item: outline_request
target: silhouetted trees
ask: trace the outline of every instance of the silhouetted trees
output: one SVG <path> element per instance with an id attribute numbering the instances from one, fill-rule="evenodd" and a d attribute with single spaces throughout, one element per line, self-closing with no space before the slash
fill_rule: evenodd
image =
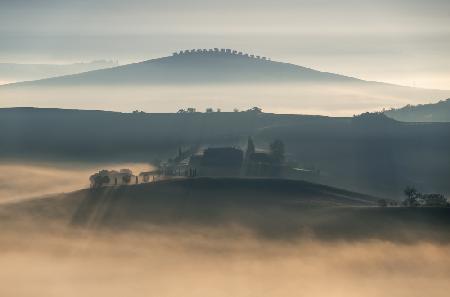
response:
<path id="1" fill-rule="evenodd" d="M 197 113 L 197 109 L 193 107 L 188 107 L 190 108 L 183 109 L 179 109 L 177 112 L 178 114 L 193 113 Z M 248 109 L 242 112 L 252 113 L 256 113 L 258 114 L 263 112 L 261 108 L 257 107 L 253 107 L 249 109 Z M 205 113 L 211 113 L 215 112 L 219 113 L 223 111 L 222 110 L 221 108 L 217 108 L 214 110 L 215 109 L 211 107 L 207 107 L 205 110 Z M 236 113 L 241 111 L 237 108 L 234 108 L 232 111 Z M 146 114 L 143 112 L 135 111 L 135 112 L 132 113 Z"/>
<path id="2" fill-rule="evenodd" d="M 230 49 L 221 48 L 221 49 L 217 48 L 209 49 L 202 48 L 204 49 L 195 49 L 181 50 L 177 52 L 173 52 L 172 55 L 175 56 L 193 55 L 197 55 L 201 54 L 203 55 L 208 54 L 208 55 L 212 54 L 217 55 L 229 55 L 240 56 L 250 58 L 248 57 L 263 60 L 270 60 L 271 59 L 263 56 L 245 53 L 241 51 Z"/>
<path id="3" fill-rule="evenodd" d="M 248 137 L 247 150 L 246 148 L 245 159 L 248 160 L 249 160 L 251 156 L 255 153 L 255 147 L 253 141 L 251 137 Z"/>
<path id="4" fill-rule="evenodd" d="M 420 196 L 420 193 L 413 187 L 407 186 L 404 191 L 404 195 L 405 194 L 407 198 L 405 199 L 404 204 L 408 206 L 416 206 L 417 204 L 417 200 Z"/>
<path id="5" fill-rule="evenodd" d="M 284 144 L 281 140 L 277 139 L 270 144 L 270 156 L 273 164 L 272 165 L 272 172 L 273 176 L 280 176 L 282 171 L 282 166 L 284 165 L 285 157 L 285 148 Z"/>
<path id="6" fill-rule="evenodd" d="M 379 199 L 377 202 L 378 206 L 382 207 L 386 207 L 388 205 L 386 199 Z"/>
<path id="7" fill-rule="evenodd" d="M 284 144 L 281 140 L 277 139 L 270 144 L 270 153 L 274 161 L 278 163 L 278 164 L 282 164 L 284 162 L 285 158 L 285 148 Z"/>
<path id="8" fill-rule="evenodd" d="M 198 112 L 196 108 L 192 107 L 187 107 L 189 108 L 182 108 L 177 111 L 178 114 L 192 113 L 196 113 Z M 258 114 L 263 112 L 261 108 L 256 106 L 251 108 L 242 111 L 242 112 L 253 113 Z M 212 113 L 216 112 L 218 113 L 222 112 L 222 108 L 217 108 L 215 109 L 211 107 L 207 107 L 204 112 L 207 113 Z M 236 113 L 241 111 L 237 108 L 233 108 L 232 112 Z M 132 113 L 147 114 L 144 112 L 136 111 Z"/>
<path id="9" fill-rule="evenodd" d="M 418 190 L 413 187 L 409 186 L 405 188 L 404 193 L 407 198 L 403 201 L 403 205 L 415 207 L 416 206 L 424 206 L 445 207 L 450 205 L 444 195 L 435 193 L 425 194 L 420 193 Z"/>
<path id="10" fill-rule="evenodd" d="M 99 188 L 106 184 L 110 183 L 110 179 L 108 175 L 104 175 L 102 171 L 100 171 L 100 172 L 92 176 L 91 179 L 93 181 L 92 186 L 94 188 Z"/>
<path id="11" fill-rule="evenodd" d="M 194 113 L 196 112 L 196 108 L 190 107 L 186 109 L 180 109 L 176 112 L 179 114 L 190 113 Z"/>
<path id="12" fill-rule="evenodd" d="M 422 197 L 425 203 L 425 206 L 436 206 L 440 207 L 444 206 L 448 206 L 448 202 L 446 198 L 441 194 L 426 194 L 422 196 Z"/>
<path id="13" fill-rule="evenodd" d="M 261 113 L 262 113 L 262 109 L 258 107 L 253 107 L 249 109 L 245 112 Z"/>

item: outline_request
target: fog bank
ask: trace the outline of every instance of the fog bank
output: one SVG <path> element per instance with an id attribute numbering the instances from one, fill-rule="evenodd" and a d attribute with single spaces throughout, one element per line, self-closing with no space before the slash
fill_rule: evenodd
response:
<path id="1" fill-rule="evenodd" d="M 0 277 L 3 281 L 0 290 L 1 296 L 98 296 L 128 296 L 137 295 L 168 296 L 238 296 L 387 296 L 446 296 L 450 287 L 448 280 L 450 276 L 450 246 L 418 242 L 410 245 L 389 243 L 381 241 L 363 241 L 354 243 L 340 242 L 331 243 L 311 240 L 284 242 L 257 239 L 241 231 L 227 233 L 217 229 L 206 229 L 202 231 L 156 229 L 146 233 L 116 233 L 112 234 L 100 233 L 63 234 L 48 236 L 16 236 L 9 232 L 0 236 L 0 263 L 7 268 L 0 271 Z"/>
<path id="2" fill-rule="evenodd" d="M 450 91 L 429 90 L 380 85 L 376 86 L 359 86 L 347 84 L 244 84 L 200 85 L 165 85 L 144 86 L 140 85 L 108 86 L 59 87 L 40 87 L 36 88 L 21 86 L 9 88 L 0 87 L 1 102 L 0 107 L 31 107 L 100 110 L 127 112 L 138 110 L 149 112 L 175 112 L 183 108 L 193 107 L 202 112 L 207 108 L 219 108 L 223 111 L 232 111 L 236 108 L 242 111 L 257 105 L 267 112 L 294 114 L 316 114 L 334 116 L 350 116 L 369 111 L 380 111 L 384 108 L 398 108 L 410 104 L 432 103 L 450 97 Z"/>

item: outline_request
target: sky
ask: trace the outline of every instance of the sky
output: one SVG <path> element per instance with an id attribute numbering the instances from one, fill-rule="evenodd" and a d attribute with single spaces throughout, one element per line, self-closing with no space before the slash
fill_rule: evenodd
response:
<path id="1" fill-rule="evenodd" d="M 420 0 L 353 0 L 333 1 L 281 0 L 277 1 L 259 0 L 242 1 L 192 0 L 155 0 L 151 1 L 135 0 L 93 0 L 0 0 L 0 63 L 61 63 L 84 62 L 99 59 L 117 60 L 122 64 L 168 55 L 179 49 L 224 47 L 237 49 L 270 57 L 274 60 L 289 62 L 321 70 L 353 76 L 368 80 L 382 81 L 411 86 L 444 89 L 450 88 L 450 0 Z"/>

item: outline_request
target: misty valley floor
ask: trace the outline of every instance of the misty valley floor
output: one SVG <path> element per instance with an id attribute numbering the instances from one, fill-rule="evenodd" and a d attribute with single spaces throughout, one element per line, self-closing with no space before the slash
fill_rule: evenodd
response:
<path id="1" fill-rule="evenodd" d="M 153 295 L 170 297 L 189 296 L 299 296 L 366 296 L 370 297 L 381 296 L 415 297 L 423 296 L 446 297 L 450 286 L 448 281 L 450 274 L 449 245 L 419 242 L 406 244 L 381 241 L 335 242 L 315 240 L 295 242 L 277 241 L 253 237 L 244 233 L 218 233 L 216 229 L 193 233 L 181 228 L 174 230 L 158 229 L 143 235 L 131 232 L 118 234 L 90 233 L 76 236 L 44 235 L 12 240 L 2 235 L 0 254 L 0 263 L 7 268 L 0 271 L 0 296 L 70 297 L 77 296 L 103 296 L 108 297 Z"/>
<path id="2" fill-rule="evenodd" d="M 450 209 L 426 208 L 383 208 L 374 206 L 377 198 L 321 185 L 299 181 L 268 179 L 224 179 L 196 178 L 130 186 L 82 190 L 70 193 L 0 205 L 0 265 L 9 268 L 0 270 L 0 296 L 58 296 L 131 296 L 152 295 L 172 297 L 185 296 L 348 296 L 423 296 L 425 291 L 430 296 L 448 296 L 450 272 L 449 245 Z"/>

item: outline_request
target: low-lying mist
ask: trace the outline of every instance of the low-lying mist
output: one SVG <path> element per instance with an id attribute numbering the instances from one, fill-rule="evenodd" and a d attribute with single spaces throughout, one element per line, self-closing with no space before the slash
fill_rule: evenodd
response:
<path id="1" fill-rule="evenodd" d="M 151 169 L 151 165 L 142 163 L 121 163 L 115 164 L 77 163 L 68 163 L 60 162 L 56 163 L 50 162 L 45 163 L 35 162 L 21 162 L 14 161 L 10 162 L 0 162 L 0 203 L 14 201 L 26 198 L 35 197 L 55 193 L 68 192 L 89 187 L 89 176 L 102 169 L 118 170 L 122 168 L 127 168 L 136 173 L 143 171 L 147 171 Z"/>
<path id="2" fill-rule="evenodd" d="M 37 230 L 31 231 L 27 234 L 10 229 L 0 235 L 0 263 L 3 268 L 0 272 L 0 296 L 31 296 L 35 297 L 70 296 L 174 296 L 238 296 L 406 296 L 447 296 L 450 286 L 450 245 L 421 242 L 404 244 L 381 241 L 370 241 L 348 242 L 344 241 L 326 242 L 311 239 L 280 241 L 257 238 L 238 228 L 231 230 L 216 228 L 193 229 L 192 228 L 155 228 L 142 233 L 136 232 L 104 232 L 60 230 L 49 235 Z"/>
<path id="3" fill-rule="evenodd" d="M 222 297 L 229 296 L 308 296 L 317 297 L 396 296 L 400 297 L 447 296 L 450 289 L 450 243 L 433 236 L 423 239 L 420 232 L 407 241 L 387 237 L 351 236 L 356 226 L 375 227 L 386 233 L 391 228 L 404 230 L 405 234 L 414 234 L 418 222 L 413 223 L 414 218 L 426 224 L 430 217 L 410 214 L 398 219 L 372 216 L 371 221 L 356 213 L 351 222 L 344 223 L 332 238 L 326 239 L 309 234 L 306 227 L 303 232 L 286 232 L 285 236 L 262 236 L 257 230 L 268 228 L 273 224 L 288 229 L 297 226 L 325 222 L 332 211 L 343 207 L 329 208 L 329 211 L 306 211 L 312 207 L 291 205 L 288 209 L 299 208 L 298 213 L 268 206 L 232 208 L 236 216 L 217 215 L 216 220 L 208 215 L 208 209 L 191 205 L 204 220 L 196 221 L 160 222 L 149 220 L 138 228 L 126 227 L 119 225 L 134 215 L 129 206 L 122 209 L 129 215 L 119 217 L 116 225 L 104 226 L 96 218 L 103 212 L 120 216 L 120 212 L 107 211 L 108 205 L 114 209 L 119 206 L 107 203 L 111 197 L 104 197 L 92 216 L 93 224 L 81 225 L 73 224 L 74 212 L 82 210 L 80 206 L 90 201 L 76 199 L 78 195 L 61 195 L 57 197 L 0 204 L 0 266 L 0 296 L 28 297 L 93 296 L 99 297 L 140 296 L 159 296 L 163 297 L 200 296 Z M 11 196 L 27 189 L 31 193 L 42 191 L 61 191 L 63 185 L 68 187 L 86 184 L 87 177 L 80 177 L 100 167 L 46 167 L 42 165 L 3 165 L 1 172 L 7 171 L 24 180 L 7 191 L 2 187 L 3 194 Z M 187 201 L 175 206 L 179 211 L 161 212 L 155 202 L 155 211 L 145 216 L 160 214 L 175 220 L 190 207 Z M 338 221 L 350 219 L 344 212 L 335 213 Z M 57 187 L 43 180 L 53 179 L 61 184 Z M 129 164 L 116 164 L 114 168 L 126 167 L 137 170 Z M 135 196 L 129 196 L 128 203 L 139 203 Z M 444 225 L 435 231 L 442 236 Z M 404 225 L 394 224 L 396 220 L 404 221 Z M 243 224 L 248 220 L 255 224 Z"/>
<path id="4" fill-rule="evenodd" d="M 207 108 L 219 108 L 223 111 L 231 111 L 235 108 L 245 110 L 254 106 L 261 107 L 265 112 L 304 114 L 317 114 L 335 116 L 350 116 L 369 111 L 378 111 L 384 108 L 402 107 L 408 104 L 433 103 L 450 96 L 450 91 L 426 90 L 386 85 L 318 84 L 246 84 L 203 85 L 165 85 L 145 86 L 139 85 L 105 86 L 61 87 L 54 86 L 37 88 L 26 86 L 4 87 L 0 89 L 0 95 L 2 96 L 1 107 L 19 107 L 26 106 L 56 108 L 106 110 L 128 112 L 138 109 L 147 112 L 177 112 L 180 108 L 195 107 L 199 111 L 203 111 Z"/>

